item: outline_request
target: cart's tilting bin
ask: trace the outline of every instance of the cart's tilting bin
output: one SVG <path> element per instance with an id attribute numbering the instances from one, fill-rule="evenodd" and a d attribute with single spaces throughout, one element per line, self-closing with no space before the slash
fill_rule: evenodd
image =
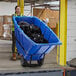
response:
<path id="1" fill-rule="evenodd" d="M 36 17 L 32 16 L 25 17 L 27 16 L 19 17 L 15 17 L 14 15 L 13 20 L 15 26 L 15 30 L 16 42 L 16 46 L 19 53 L 19 54 L 23 56 L 24 60 L 28 61 L 33 60 L 37 60 L 39 64 L 42 64 L 41 60 L 43 60 L 45 55 L 46 54 L 50 52 L 56 45 L 60 45 L 62 43 L 60 41 L 54 32 L 42 21 Z M 33 24 L 37 26 L 41 29 L 41 31 L 44 36 L 47 41 L 48 39 L 48 43 L 36 43 L 27 36 L 23 31 L 18 24 L 20 21 L 24 21 L 30 23 L 28 24 Z"/>

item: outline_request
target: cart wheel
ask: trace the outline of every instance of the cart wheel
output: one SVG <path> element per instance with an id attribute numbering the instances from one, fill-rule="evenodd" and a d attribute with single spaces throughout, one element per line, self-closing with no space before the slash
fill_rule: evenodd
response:
<path id="1" fill-rule="evenodd" d="M 25 60 L 23 56 L 21 56 L 21 65 L 24 67 L 26 67 L 28 64 L 26 60 Z"/>
<path id="2" fill-rule="evenodd" d="M 44 58 L 37 61 L 37 62 L 39 66 L 42 66 L 44 62 Z"/>

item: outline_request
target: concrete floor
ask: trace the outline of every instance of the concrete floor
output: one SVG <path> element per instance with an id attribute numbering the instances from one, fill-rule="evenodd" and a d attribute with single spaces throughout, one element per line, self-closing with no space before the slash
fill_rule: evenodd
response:
<path id="1" fill-rule="evenodd" d="M 76 58 L 75 58 L 70 61 L 68 63 L 69 66 L 74 67 L 76 68 Z"/>
<path id="2" fill-rule="evenodd" d="M 11 41 L 1 40 L 0 41 L 0 73 L 7 72 L 25 72 L 36 71 L 49 70 L 61 70 L 62 69 L 61 66 L 57 65 L 56 62 L 56 48 L 52 50 L 54 51 L 51 51 L 51 53 L 47 55 L 46 55 L 44 63 L 41 67 L 22 67 L 20 61 L 21 60 L 13 61 L 9 58 L 11 58 L 11 43 L 12 45 Z"/>

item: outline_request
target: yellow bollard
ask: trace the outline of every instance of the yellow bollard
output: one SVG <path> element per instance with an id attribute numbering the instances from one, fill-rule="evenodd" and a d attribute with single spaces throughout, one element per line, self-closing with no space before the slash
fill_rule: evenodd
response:
<path id="1" fill-rule="evenodd" d="M 59 44 L 57 47 L 57 54 L 56 61 L 57 59 L 57 64 L 59 64 L 59 57 L 60 53 L 59 48 Z M 56 31 L 55 29 L 56 34 L 58 37 L 59 39 L 59 22 L 56 26 Z"/>
<path id="2" fill-rule="evenodd" d="M 66 64 L 66 55 L 67 41 L 67 0 L 60 0 L 60 23 L 59 21 L 60 29 L 60 39 L 62 43 L 62 45 L 60 47 L 60 63 L 59 61 L 60 65 L 65 66 Z"/>
<path id="3" fill-rule="evenodd" d="M 17 0 L 17 5 L 20 6 L 20 0 Z"/>
<path id="4" fill-rule="evenodd" d="M 20 0 L 20 2 L 21 14 L 24 15 L 24 0 Z"/>

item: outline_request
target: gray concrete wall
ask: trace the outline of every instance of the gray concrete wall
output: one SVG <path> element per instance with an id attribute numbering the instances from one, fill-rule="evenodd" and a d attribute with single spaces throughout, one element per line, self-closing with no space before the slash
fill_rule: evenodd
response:
<path id="1" fill-rule="evenodd" d="M 14 14 L 14 8 L 17 4 L 17 3 L 5 2 L 0 2 L 0 15 L 10 15 Z"/>
<path id="2" fill-rule="evenodd" d="M 67 61 L 72 60 L 70 59 L 76 58 L 76 0 L 68 0 L 68 11 L 67 24 Z"/>

